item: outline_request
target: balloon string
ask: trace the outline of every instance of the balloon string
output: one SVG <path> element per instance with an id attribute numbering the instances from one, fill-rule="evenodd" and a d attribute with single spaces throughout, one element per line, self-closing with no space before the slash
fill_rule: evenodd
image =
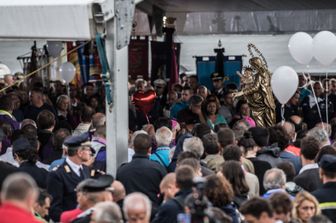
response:
<path id="1" fill-rule="evenodd" d="M 305 84 L 301 87 L 297 87 L 300 89 L 304 88 L 311 84 L 310 75 L 309 73 L 305 74 L 303 71 L 302 76 L 303 76 L 305 80 Z"/>
<path id="2" fill-rule="evenodd" d="M 329 94 L 328 90 L 330 89 L 328 89 L 329 85 L 328 87 L 329 83 L 328 78 L 328 74 L 326 71 L 326 84 L 327 82 L 326 87 L 326 95 L 325 93 L 326 97 L 326 123 L 329 124 L 329 120 L 328 109 L 329 105 L 328 107 L 328 94 Z"/>
<path id="3" fill-rule="evenodd" d="M 310 84 L 314 98 L 318 111 L 319 116 L 322 124 L 323 130 L 324 128 L 324 126 L 322 117 L 321 112 L 317 98 L 313 87 L 312 81 L 310 81 Z"/>
<path id="4" fill-rule="evenodd" d="M 147 124 L 151 124 L 149 118 L 147 114 L 145 114 L 146 120 L 147 120 Z"/>
<path id="5" fill-rule="evenodd" d="M 284 112 L 285 114 L 285 106 L 283 103 L 281 106 L 281 119 L 282 117 L 281 125 L 284 125 L 285 121 Z"/>
<path id="6" fill-rule="evenodd" d="M 55 58 L 48 63 L 42 66 L 36 70 L 31 72 L 26 75 L 24 75 L 23 79 L 26 79 L 40 71 L 49 66 L 55 62 L 60 58 L 62 58 L 74 52 L 80 48 L 84 46 L 90 42 L 92 41 L 87 41 L 69 51 Z M 0 88 L 0 93 L 5 91 L 9 88 L 16 85 L 17 84 L 19 84 L 24 81 L 23 80 L 20 80 L 16 81 L 12 84 L 1 89 Z"/>

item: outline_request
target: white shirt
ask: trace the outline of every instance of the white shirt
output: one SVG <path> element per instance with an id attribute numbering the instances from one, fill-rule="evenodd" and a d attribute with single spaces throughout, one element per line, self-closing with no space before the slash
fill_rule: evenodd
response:
<path id="1" fill-rule="evenodd" d="M 80 169 L 84 168 L 81 166 L 83 165 L 79 165 L 70 160 L 68 156 L 66 159 L 66 162 L 70 167 L 76 174 L 76 175 L 80 176 Z"/>
<path id="2" fill-rule="evenodd" d="M 6 151 L 3 155 L 0 156 L 0 160 L 11 164 L 17 167 L 19 167 L 19 163 L 14 159 L 13 154 L 13 149 L 12 147 L 8 147 Z"/>

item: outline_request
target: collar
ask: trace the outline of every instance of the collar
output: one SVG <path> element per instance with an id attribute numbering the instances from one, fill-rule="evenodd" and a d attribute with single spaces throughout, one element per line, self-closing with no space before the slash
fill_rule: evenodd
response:
<path id="1" fill-rule="evenodd" d="M 149 157 L 150 156 L 146 155 L 135 153 L 132 158 L 133 159 L 140 158 L 145 159 L 149 159 Z"/>
<path id="2" fill-rule="evenodd" d="M 283 192 L 287 193 L 284 189 L 280 188 L 276 189 L 271 189 L 265 192 L 267 193 L 263 194 L 265 195 L 268 196 L 266 195 L 271 195 L 271 194 L 279 192 Z"/>
<path id="3" fill-rule="evenodd" d="M 101 137 L 99 137 L 93 136 L 92 138 L 92 142 L 95 142 L 100 143 L 106 145 L 106 139 L 105 139 Z"/>
<path id="4" fill-rule="evenodd" d="M 324 186 L 321 187 L 326 188 L 336 188 L 336 182 L 328 182 L 322 185 Z"/>
<path id="5" fill-rule="evenodd" d="M 16 118 L 9 112 L 4 110 L 0 110 L 0 115 L 7 115 L 8 116 L 12 119 L 16 121 Z"/>
<path id="6" fill-rule="evenodd" d="M 66 159 L 66 162 L 75 173 L 79 176 L 80 174 L 80 170 L 82 167 L 82 165 L 79 165 L 70 160 L 68 156 Z"/>
<path id="7" fill-rule="evenodd" d="M 312 163 L 314 164 L 308 164 L 303 166 L 299 172 L 299 174 L 300 174 L 306 170 L 314 169 L 318 169 L 319 167 L 317 163 Z"/>
<path id="8" fill-rule="evenodd" d="M 66 118 L 67 117 L 67 113 L 68 112 L 64 111 L 57 110 L 57 114 L 58 116 L 62 116 Z"/>
<path id="9" fill-rule="evenodd" d="M 321 97 L 317 97 L 316 95 L 316 99 L 315 101 L 315 97 L 312 95 L 307 96 L 309 97 L 309 104 L 310 108 L 311 108 L 320 102 L 324 101 L 323 100 Z"/>
<path id="10" fill-rule="evenodd" d="M 157 147 L 156 151 L 163 150 L 170 150 L 170 147 L 168 146 L 160 146 L 158 147 Z"/>

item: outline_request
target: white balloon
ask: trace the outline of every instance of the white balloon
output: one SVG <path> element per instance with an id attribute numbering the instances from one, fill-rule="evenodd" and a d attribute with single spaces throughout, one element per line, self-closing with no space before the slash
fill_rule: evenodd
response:
<path id="1" fill-rule="evenodd" d="M 313 43 L 313 48 L 314 56 L 319 63 L 326 66 L 330 65 L 335 59 L 336 57 L 336 37 L 332 32 L 328 31 L 322 31 L 318 33 L 314 36 Z"/>
<path id="2" fill-rule="evenodd" d="M 73 79 L 75 76 L 76 70 L 75 66 L 71 63 L 70 62 L 66 62 L 62 64 L 59 69 L 62 79 L 66 81 L 66 83 L 70 83 Z"/>
<path id="3" fill-rule="evenodd" d="M 3 64 L 0 64 L 0 78 L 2 78 L 7 74 L 11 74 L 11 70 L 9 69 L 7 65 Z"/>
<path id="4" fill-rule="evenodd" d="M 298 76 L 294 69 L 288 66 L 282 66 L 278 68 L 277 68 L 273 74 L 271 80 L 271 85 L 273 92 L 275 96 L 281 104 L 286 104 L 295 93 L 297 89 L 298 85 Z"/>
<path id="5" fill-rule="evenodd" d="M 59 56 L 61 52 L 63 49 L 63 43 L 60 41 L 47 41 L 48 51 L 48 52 L 50 56 L 55 57 Z"/>
<path id="6" fill-rule="evenodd" d="M 310 63 L 313 57 L 313 38 L 308 34 L 304 32 L 296 32 L 290 39 L 288 45 L 289 51 L 291 55 L 298 63 L 306 65 Z"/>

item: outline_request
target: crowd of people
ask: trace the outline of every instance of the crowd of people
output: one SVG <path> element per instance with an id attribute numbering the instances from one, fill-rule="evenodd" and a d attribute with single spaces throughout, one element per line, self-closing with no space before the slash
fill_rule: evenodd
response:
<path id="1" fill-rule="evenodd" d="M 215 73 L 211 75 L 213 89 L 200 85 L 196 75 L 181 75 L 179 83 L 171 84 L 159 78 L 151 83 L 141 79 L 129 83 L 129 139 L 128 158 L 117 170 L 114 176 L 106 173 L 106 125 L 104 91 L 99 82 L 86 84 L 82 89 L 70 84 L 68 88 L 59 80 L 47 87 L 36 78 L 14 85 L 1 93 L 0 104 L 0 181 L 1 191 L 0 222 L 94 222 L 98 223 L 117 222 L 143 223 L 204 222 L 262 222 L 282 222 L 323 223 L 336 222 L 336 149 L 334 144 L 336 129 L 336 114 L 333 106 L 336 102 L 336 80 L 317 81 L 310 85 L 301 75 L 299 89 L 284 107 L 284 114 L 281 114 L 281 105 L 277 104 L 277 123 L 270 127 L 257 126 L 247 101 L 242 97 L 234 97 L 238 87 L 233 84 L 224 85 L 224 78 Z M 14 76 L 7 76 L 2 86 L 12 85 Z"/>

